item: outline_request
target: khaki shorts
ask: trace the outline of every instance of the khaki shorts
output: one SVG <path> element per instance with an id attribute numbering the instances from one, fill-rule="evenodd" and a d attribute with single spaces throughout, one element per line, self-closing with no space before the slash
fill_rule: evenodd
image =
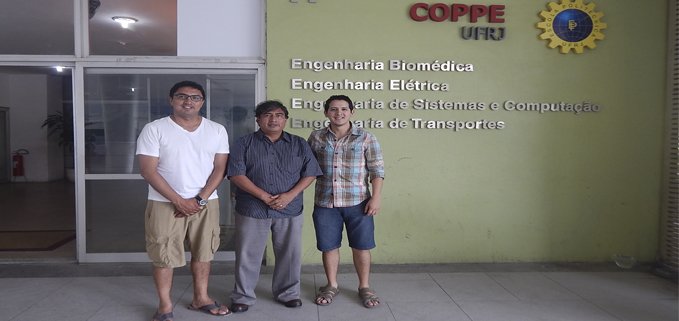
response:
<path id="1" fill-rule="evenodd" d="M 148 201 L 145 213 L 145 227 L 146 247 L 149 258 L 153 261 L 153 265 L 159 267 L 174 268 L 186 265 L 184 242 L 186 238 L 193 259 L 202 262 L 208 262 L 212 260 L 220 244 L 219 236 L 220 232 L 219 219 L 219 199 L 213 199 L 198 213 L 190 217 L 174 218 L 175 207 L 170 202 Z"/>

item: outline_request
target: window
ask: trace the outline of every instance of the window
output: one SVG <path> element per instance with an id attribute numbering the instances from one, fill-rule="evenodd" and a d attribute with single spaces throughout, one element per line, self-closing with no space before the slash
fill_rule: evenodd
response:
<path id="1" fill-rule="evenodd" d="M 87 253 L 124 253 L 145 251 L 143 215 L 138 212 L 145 207 L 148 185 L 139 175 L 139 166 L 135 154 L 137 137 L 146 123 L 170 115 L 173 111 L 169 103 L 169 90 L 176 82 L 190 80 L 203 85 L 207 96 L 201 112 L 203 116 L 224 125 L 229 135 L 231 145 L 236 138 L 254 131 L 255 81 L 255 71 L 197 70 L 87 68 L 84 75 L 85 111 L 85 146 Z M 220 225 L 222 229 L 220 251 L 232 251 L 235 247 L 231 240 L 233 233 L 233 200 L 230 196 L 230 184 L 226 180 L 218 189 L 220 204 Z"/>

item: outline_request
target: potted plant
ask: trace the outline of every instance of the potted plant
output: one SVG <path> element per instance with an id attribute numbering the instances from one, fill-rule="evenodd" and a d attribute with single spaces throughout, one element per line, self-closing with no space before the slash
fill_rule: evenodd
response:
<path id="1" fill-rule="evenodd" d="M 51 136 L 54 134 L 58 134 L 58 145 L 64 147 L 64 158 L 67 178 L 73 182 L 75 178 L 74 176 L 73 155 L 74 134 L 73 127 L 73 120 L 72 115 L 58 111 L 54 114 L 52 114 L 47 117 L 41 126 L 42 129 L 46 127 L 49 131 L 47 136 Z"/>
<path id="2" fill-rule="evenodd" d="M 62 111 L 57 111 L 56 114 L 49 115 L 46 119 L 41 126 L 41 128 L 47 127 L 49 131 L 48 136 L 58 133 L 59 135 L 59 146 L 63 146 L 71 152 L 73 151 L 74 136 L 73 133 L 73 121 L 72 116 L 68 115 L 69 116 L 64 115 Z"/>

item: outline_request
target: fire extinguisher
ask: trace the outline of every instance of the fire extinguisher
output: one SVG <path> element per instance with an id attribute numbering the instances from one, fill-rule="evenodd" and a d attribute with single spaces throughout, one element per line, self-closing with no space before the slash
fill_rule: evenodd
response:
<path id="1" fill-rule="evenodd" d="M 29 154 L 29 151 L 25 149 L 19 149 L 13 153 L 12 159 L 13 163 L 13 176 L 17 177 L 18 176 L 25 176 L 23 164 L 23 155 Z"/>

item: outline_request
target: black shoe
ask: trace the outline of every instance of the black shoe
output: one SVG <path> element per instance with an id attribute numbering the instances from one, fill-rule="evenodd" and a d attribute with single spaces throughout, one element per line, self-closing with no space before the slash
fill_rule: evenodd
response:
<path id="1" fill-rule="evenodd" d="M 289 308 L 295 308 L 300 307 L 302 306 L 302 302 L 301 299 L 295 299 L 285 302 L 284 303 L 285 306 Z"/>
<path id="2" fill-rule="evenodd" d="M 231 306 L 230 310 L 234 312 L 235 313 L 242 313 L 248 311 L 249 307 L 248 305 L 244 304 L 233 303 Z"/>

